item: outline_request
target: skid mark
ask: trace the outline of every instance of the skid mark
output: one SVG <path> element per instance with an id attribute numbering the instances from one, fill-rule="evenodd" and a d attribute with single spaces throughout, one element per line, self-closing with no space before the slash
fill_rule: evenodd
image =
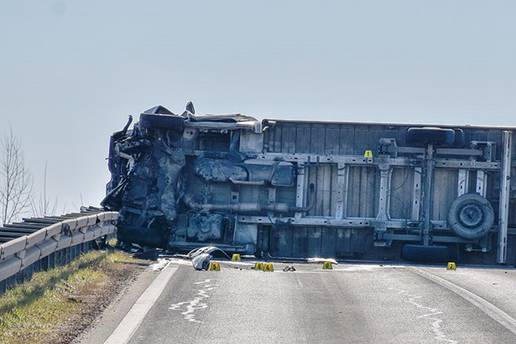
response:
<path id="1" fill-rule="evenodd" d="M 389 287 L 388 289 L 396 292 L 402 299 L 406 303 L 407 303 L 424 312 L 423 314 L 417 316 L 416 319 L 421 319 L 426 320 L 430 322 L 430 327 L 435 336 L 433 337 L 439 342 L 454 344 L 458 344 L 458 341 L 447 338 L 443 328 L 443 320 L 437 316 L 444 314 L 437 308 L 429 306 L 424 305 L 421 300 L 423 297 L 419 295 L 410 294 L 405 290 L 393 287 Z"/>
<path id="2" fill-rule="evenodd" d="M 181 311 L 184 319 L 188 321 L 198 323 L 202 323 L 202 321 L 196 319 L 196 311 L 208 308 L 208 304 L 203 301 L 210 297 L 209 292 L 213 290 L 217 287 L 210 278 L 205 280 L 194 283 L 194 286 L 198 287 L 197 291 L 195 295 L 192 299 L 185 301 L 173 304 L 169 308 L 169 310 Z"/>

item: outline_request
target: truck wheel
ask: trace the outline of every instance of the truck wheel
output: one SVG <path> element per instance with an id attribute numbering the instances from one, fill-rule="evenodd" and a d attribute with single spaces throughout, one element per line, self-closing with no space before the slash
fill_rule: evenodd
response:
<path id="1" fill-rule="evenodd" d="M 493 226 L 494 222 L 494 211 L 489 201 L 485 198 L 475 193 L 469 193 L 461 196 L 454 200 L 450 208 L 448 215 L 448 223 L 457 235 L 466 239 L 477 239 L 485 236 Z"/>
<path id="2" fill-rule="evenodd" d="M 453 145 L 455 138 L 455 130 L 451 129 L 434 127 L 412 127 L 407 130 L 407 135 L 406 140 L 408 144 L 412 144 L 418 146 L 425 146 L 430 144 L 435 145 Z"/>
<path id="3" fill-rule="evenodd" d="M 183 132 L 185 127 L 184 118 L 180 116 L 175 115 L 159 114 L 148 114 L 144 113 L 140 115 L 140 124 L 141 128 L 150 129 L 162 129 L 173 130 L 179 132 Z"/>

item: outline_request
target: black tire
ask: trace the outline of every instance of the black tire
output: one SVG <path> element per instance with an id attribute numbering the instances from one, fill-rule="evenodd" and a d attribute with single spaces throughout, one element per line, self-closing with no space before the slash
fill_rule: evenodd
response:
<path id="1" fill-rule="evenodd" d="M 494 222 L 494 211 L 492 206 L 487 199 L 475 193 L 469 193 L 461 196 L 454 200 L 449 210 L 448 217 L 448 224 L 458 236 L 467 239 L 478 239 L 485 236 L 493 226 Z"/>
<path id="2" fill-rule="evenodd" d="M 406 140 L 408 144 L 419 146 L 425 146 L 430 144 L 439 146 L 444 145 L 453 145 L 455 138 L 455 130 L 451 129 L 434 127 L 415 127 L 407 129 L 407 135 Z"/>
<path id="3" fill-rule="evenodd" d="M 402 249 L 402 258 L 405 260 L 421 262 L 444 262 L 455 259 L 449 247 L 445 246 L 426 246 L 418 244 L 405 244 Z"/>
<path id="4" fill-rule="evenodd" d="M 175 115 L 157 114 L 150 114 L 142 113 L 140 116 L 140 127 L 147 129 L 162 129 L 173 130 L 179 132 L 183 132 L 185 127 L 185 120 L 183 117 Z"/>

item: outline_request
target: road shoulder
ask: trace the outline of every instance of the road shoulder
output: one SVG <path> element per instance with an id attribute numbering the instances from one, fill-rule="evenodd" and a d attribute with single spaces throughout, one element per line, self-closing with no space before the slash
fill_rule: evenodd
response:
<path id="1" fill-rule="evenodd" d="M 106 339 L 110 336 L 134 304 L 142 294 L 160 273 L 160 271 L 154 271 L 150 269 L 146 269 L 138 275 L 135 280 L 124 288 L 121 292 L 92 324 L 89 328 L 77 337 L 71 344 L 95 344 L 104 343 Z"/>

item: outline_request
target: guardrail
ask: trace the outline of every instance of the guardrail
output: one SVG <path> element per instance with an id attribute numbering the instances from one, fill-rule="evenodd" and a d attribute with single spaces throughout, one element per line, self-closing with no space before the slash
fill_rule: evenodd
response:
<path id="1" fill-rule="evenodd" d="M 116 231 L 117 212 L 105 212 L 95 208 L 85 208 L 79 213 L 74 213 L 56 217 L 48 217 L 24 219 L 23 222 L 5 225 L 0 228 L 0 274 L 0 293 L 12 286 L 31 277 L 33 272 L 59 265 L 68 263 L 74 257 L 92 247 L 91 243 L 97 238 L 114 235 Z"/>

